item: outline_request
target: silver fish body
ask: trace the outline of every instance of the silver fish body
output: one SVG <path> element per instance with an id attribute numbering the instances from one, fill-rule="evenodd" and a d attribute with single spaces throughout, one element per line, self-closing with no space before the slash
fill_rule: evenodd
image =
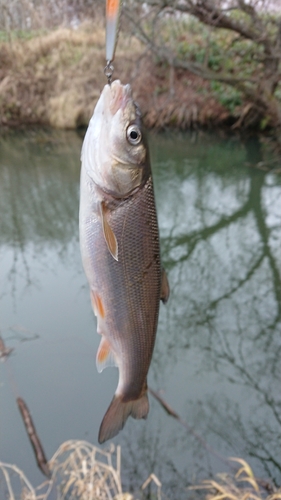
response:
<path id="1" fill-rule="evenodd" d="M 119 382 L 112 402 L 103 419 L 99 434 L 100 443 L 116 435 L 123 427 L 129 415 L 135 418 L 146 418 L 149 408 L 147 393 L 147 375 L 154 347 L 158 318 L 160 297 L 166 302 L 168 295 L 168 285 L 161 269 L 158 226 L 150 164 L 147 146 L 143 138 L 139 111 L 132 99 L 130 87 L 115 80 L 111 86 L 106 85 L 98 103 L 85 137 L 82 152 L 80 211 L 79 217 L 81 254 L 85 272 L 89 283 L 92 303 L 97 319 L 97 329 L 102 339 L 97 355 L 97 365 L 99 372 L 106 366 L 116 365 L 119 369 Z M 104 126 L 107 132 L 104 136 Z"/>

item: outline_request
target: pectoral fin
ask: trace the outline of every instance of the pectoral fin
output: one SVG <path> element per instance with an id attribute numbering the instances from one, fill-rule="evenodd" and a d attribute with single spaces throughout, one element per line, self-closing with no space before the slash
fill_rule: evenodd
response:
<path id="1" fill-rule="evenodd" d="M 104 203 L 102 201 L 100 205 L 100 206 L 102 225 L 104 237 L 107 244 L 108 249 L 112 256 L 117 262 L 118 260 L 118 243 L 116 237 L 107 220 L 107 211 Z"/>
<path id="2" fill-rule="evenodd" d="M 164 304 L 166 304 L 168 300 L 170 293 L 169 283 L 168 280 L 165 269 L 163 268 L 162 267 L 161 286 L 161 293 L 160 298 Z"/>
<path id="3" fill-rule="evenodd" d="M 102 336 L 100 344 L 97 353 L 96 360 L 96 364 L 98 372 L 100 373 L 102 372 L 104 368 L 109 367 L 117 366 L 114 356 L 112 352 L 110 344 L 104 336 Z"/>

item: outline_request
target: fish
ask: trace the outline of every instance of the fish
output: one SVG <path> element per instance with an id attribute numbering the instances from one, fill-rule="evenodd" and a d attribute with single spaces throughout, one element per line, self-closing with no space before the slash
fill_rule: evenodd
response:
<path id="1" fill-rule="evenodd" d="M 149 150 L 138 105 L 134 102 L 130 85 L 124 85 L 117 79 L 107 84 L 102 91 L 85 135 L 81 155 L 81 169 L 79 222 L 80 246 L 83 266 L 89 284 L 92 307 L 97 319 L 97 331 L 101 338 L 95 362 L 100 373 L 107 366 L 117 366 L 119 370 L 118 385 L 112 401 L 101 423 L 98 439 L 101 444 L 119 434 L 129 416 L 138 419 L 146 418 L 149 411 L 147 391 L 147 375 L 152 357 L 157 327 L 160 301 L 167 302 L 169 295 L 169 286 L 166 274 L 161 264 L 158 226 Z"/>

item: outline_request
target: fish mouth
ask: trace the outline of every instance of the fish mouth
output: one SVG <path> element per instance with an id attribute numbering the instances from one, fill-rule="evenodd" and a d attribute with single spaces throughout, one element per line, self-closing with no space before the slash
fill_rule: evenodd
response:
<path id="1" fill-rule="evenodd" d="M 110 110 L 113 115 L 120 109 L 123 110 L 126 106 L 129 100 L 133 99 L 132 98 L 131 88 L 129 84 L 123 85 L 121 84 L 120 80 L 114 80 L 111 85 L 108 85 L 108 89 L 110 96 L 110 102 L 109 106 Z"/>

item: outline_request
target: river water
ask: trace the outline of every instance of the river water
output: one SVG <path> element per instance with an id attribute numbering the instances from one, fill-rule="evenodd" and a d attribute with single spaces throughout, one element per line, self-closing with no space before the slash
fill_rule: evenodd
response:
<path id="1" fill-rule="evenodd" d="M 122 479 L 125 490 L 137 490 L 151 473 L 155 473 L 163 485 L 163 491 L 170 498 L 188 498 L 188 487 L 219 472 L 230 472 L 226 457 L 239 457 L 248 461 L 256 476 L 274 484 L 281 484 L 280 427 L 280 359 L 281 291 L 280 271 L 281 251 L 281 175 L 253 168 L 254 164 L 267 160 L 266 148 L 256 138 L 244 139 L 197 132 L 188 134 L 150 134 L 151 152 L 161 239 L 162 259 L 169 278 L 171 294 L 168 304 L 161 307 L 157 339 L 148 382 L 187 424 L 187 428 L 165 412 L 157 400 L 150 395 L 151 408 L 147 422 L 129 419 L 124 429 L 113 441 L 122 447 Z M 110 368 L 99 375 L 96 370 L 95 357 L 100 338 L 96 333 L 96 320 L 91 310 L 88 288 L 80 259 L 78 235 L 78 218 L 80 155 L 83 133 L 39 131 L 4 134 L 0 139 L 0 331 L 6 345 L 14 349 L 8 360 L 0 366 L 0 460 L 18 465 L 35 486 L 44 479 L 36 464 L 16 403 L 18 394 L 26 401 L 48 458 L 52 456 L 62 442 L 69 439 L 83 439 L 96 444 L 99 426 L 117 385 L 118 371 Z"/>

